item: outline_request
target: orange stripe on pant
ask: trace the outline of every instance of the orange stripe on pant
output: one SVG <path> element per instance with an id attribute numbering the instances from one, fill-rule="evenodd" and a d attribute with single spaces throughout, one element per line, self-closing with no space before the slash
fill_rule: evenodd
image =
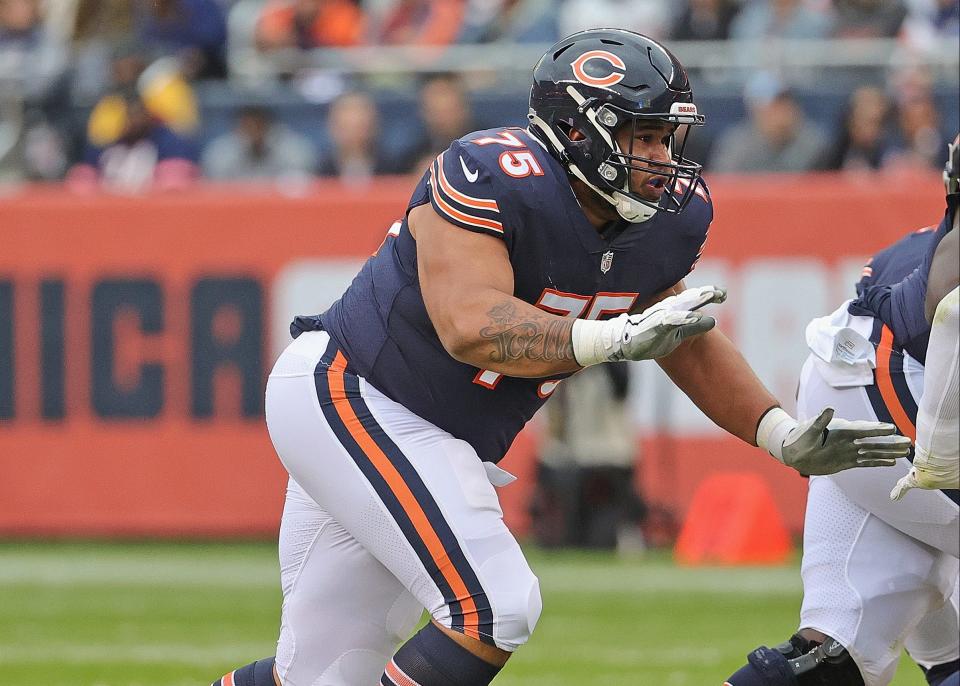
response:
<path id="1" fill-rule="evenodd" d="M 394 661 L 392 659 L 386 666 L 385 671 L 392 681 L 393 681 L 399 686 L 420 686 L 420 684 L 412 679 L 397 667 Z"/>
<path id="2" fill-rule="evenodd" d="M 443 576 L 460 602 L 464 617 L 464 635 L 480 640 L 478 627 L 479 619 L 476 605 L 464 582 L 451 561 L 425 513 L 401 475 L 366 430 L 347 399 L 343 377 L 347 359 L 338 350 L 328 373 L 328 378 L 332 401 L 339 417 L 367 457 L 384 479 L 411 521 Z"/>
<path id="3" fill-rule="evenodd" d="M 916 428 L 900 400 L 896 392 L 891 375 L 890 364 L 893 351 L 893 332 L 886 326 L 882 326 L 881 339 L 877 347 L 876 383 L 884 402 L 900 433 L 914 441 L 916 440 Z"/>

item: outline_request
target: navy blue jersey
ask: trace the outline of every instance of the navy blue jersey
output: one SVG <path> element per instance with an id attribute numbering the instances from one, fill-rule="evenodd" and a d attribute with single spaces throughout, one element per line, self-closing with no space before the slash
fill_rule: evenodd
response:
<path id="1" fill-rule="evenodd" d="M 857 299 L 852 302 L 849 309 L 852 314 L 874 316 L 892 331 L 894 345 L 924 364 L 931 325 L 926 321 L 924 303 L 933 256 L 940 241 L 952 227 L 946 216 L 937 228 L 929 227 L 915 232 L 876 254 L 864 269 L 864 276 L 857 285 Z"/>
<path id="2" fill-rule="evenodd" d="M 622 224 L 602 237 L 588 221 L 574 195 L 565 170 L 527 130 L 516 128 L 499 128 L 474 133 L 456 141 L 439 156 L 415 188 L 407 209 L 429 203 L 443 219 L 465 230 L 487 234 L 505 242 L 514 274 L 514 296 L 550 312 L 571 317 L 603 319 L 618 315 L 682 280 L 694 268 L 702 250 L 714 210 L 704 185 L 680 215 L 661 212 L 643 224 Z M 393 227 L 378 252 L 370 258 L 342 297 L 319 320 L 345 353 L 352 372 L 364 377 L 384 394 L 459 439 L 469 441 L 483 460 L 498 462 L 521 429 L 565 375 L 531 380 L 507 377 L 458 362 L 445 351 L 428 316 L 418 282 L 416 245 L 405 220 Z"/>

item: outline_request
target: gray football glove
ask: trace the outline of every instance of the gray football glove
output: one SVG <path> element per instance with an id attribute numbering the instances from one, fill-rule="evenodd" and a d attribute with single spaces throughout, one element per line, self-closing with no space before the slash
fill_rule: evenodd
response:
<path id="1" fill-rule="evenodd" d="M 713 286 L 688 289 L 677 295 L 666 298 L 640 313 L 632 315 L 623 314 L 616 318 L 604 321 L 579 320 L 575 322 L 572 334 L 575 357 L 581 367 L 604 362 L 628 360 L 633 361 L 653 359 L 667 355 L 677 348 L 684 339 L 710 331 L 717 323 L 713 317 L 704 315 L 696 310 L 710 303 L 722 303 L 726 298 L 726 290 Z"/>
<path id="2" fill-rule="evenodd" d="M 654 359 L 665 356 L 672 352 L 687 338 L 709 331 L 716 325 L 716 320 L 699 312 L 684 311 L 659 310 L 628 316 L 621 334 L 619 350 L 614 351 L 607 359 L 611 361 L 625 360 L 634 361 Z"/>
<path id="3" fill-rule="evenodd" d="M 826 408 L 817 418 L 799 423 L 780 408 L 773 408 L 764 415 L 757 432 L 757 443 L 777 459 L 804 475 L 826 475 L 857 467 L 893 466 L 897 458 L 908 456 L 911 446 L 911 439 L 897 434 L 895 425 L 879 422 L 833 419 L 834 408 Z"/>

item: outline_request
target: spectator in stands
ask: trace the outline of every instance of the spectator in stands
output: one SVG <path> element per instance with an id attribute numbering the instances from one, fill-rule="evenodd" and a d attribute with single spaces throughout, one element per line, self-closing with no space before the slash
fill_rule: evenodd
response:
<path id="1" fill-rule="evenodd" d="M 24 119 L 22 107 L 18 103 L 0 97 L 0 185 L 22 182 L 27 175 L 23 148 Z"/>
<path id="2" fill-rule="evenodd" d="M 677 16 L 671 33 L 673 38 L 677 40 L 726 40 L 729 36 L 730 26 L 739 6 L 734 0 L 688 0 L 683 3 L 680 11 Z"/>
<path id="3" fill-rule="evenodd" d="M 365 33 L 365 17 L 358 3 L 353 0 L 270 0 L 263 9 L 255 30 L 256 45 L 263 51 L 281 48 L 299 48 L 304 50 L 323 47 L 349 47 L 360 43 Z"/>
<path id="4" fill-rule="evenodd" d="M 71 169 L 67 178 L 68 187 L 77 192 L 91 192 L 98 188 L 121 193 L 139 193 L 154 190 L 179 190 L 189 186 L 198 176 L 198 149 L 192 140 L 179 135 L 151 115 L 145 104 L 137 95 L 128 93 L 122 100 L 123 107 L 115 136 L 102 138 L 103 131 L 98 130 L 97 122 L 92 121 L 86 150 L 82 161 Z"/>
<path id="5" fill-rule="evenodd" d="M 68 57 L 63 41 L 51 28 L 46 20 L 39 0 L 0 0 L 0 180 L 17 181 L 32 178 L 58 178 L 65 168 L 66 152 L 59 119 L 67 108 L 64 102 L 68 93 L 66 76 Z"/>
<path id="6" fill-rule="evenodd" d="M 159 54 L 175 55 L 181 60 L 181 70 L 188 79 L 221 78 L 226 77 L 226 23 L 223 9 L 216 0 L 151 0 L 142 19 L 141 36 L 145 45 Z"/>
<path id="7" fill-rule="evenodd" d="M 908 0 L 908 14 L 903 24 L 901 34 L 904 42 L 914 50 L 924 51 L 940 49 L 939 41 L 943 39 L 955 40 L 960 32 L 960 0 Z"/>
<path id="8" fill-rule="evenodd" d="M 666 37 L 670 22 L 669 4 L 658 0 L 565 0 L 560 8 L 558 22 L 561 35 L 567 35 L 584 29 L 614 26 L 639 32 L 654 38 Z"/>
<path id="9" fill-rule="evenodd" d="M 210 179 L 227 180 L 278 180 L 304 178 L 312 174 L 317 164 L 317 156 L 313 144 L 305 137 L 276 122 L 267 107 L 249 106 L 240 110 L 234 130 L 212 141 L 203 153 L 202 164 L 205 176 Z"/>
<path id="10" fill-rule="evenodd" d="M 450 142 L 476 129 L 470 104 L 468 100 L 460 77 L 453 73 L 433 74 L 426 78 L 420 88 L 420 116 L 423 126 L 423 135 L 411 154 L 404 156 L 397 166 L 402 170 L 419 173 L 425 170 L 435 157 L 449 146 Z"/>
<path id="11" fill-rule="evenodd" d="M 771 38 L 796 39 L 818 39 L 828 37 L 831 26 L 830 18 L 825 10 L 816 9 L 802 0 L 749 0 L 734 19 L 730 31 L 731 38 L 738 40 L 753 40 L 758 41 Z"/>
<path id="12" fill-rule="evenodd" d="M 71 40 L 74 57 L 73 91 L 76 98 L 83 103 L 93 102 L 109 88 L 111 81 L 111 63 L 115 46 L 129 41 L 135 33 L 137 24 L 135 0 L 76 0 L 72 20 Z"/>
<path id="13" fill-rule="evenodd" d="M 906 8 L 900 0 L 834 0 L 834 10 L 835 16 L 833 36 L 837 38 L 891 38 L 897 35 L 906 16 Z"/>
<path id="14" fill-rule="evenodd" d="M 257 32 L 264 6 L 262 0 L 237 0 L 230 5 L 227 15 L 227 60 L 231 81 L 241 88 L 250 87 L 254 88 L 261 87 L 272 81 L 276 74 L 270 63 L 269 56 L 257 49 Z"/>
<path id="15" fill-rule="evenodd" d="M 856 90 L 852 95 L 842 122 L 832 143 L 824 149 L 824 153 L 817 165 L 820 170 L 876 170 L 881 168 L 889 151 L 890 137 L 889 124 L 891 107 L 889 99 L 881 89 L 873 86 L 865 86 Z"/>
<path id="16" fill-rule="evenodd" d="M 825 142 L 824 135 L 808 121 L 794 95 L 783 83 L 769 74 L 761 73 L 751 79 L 746 88 L 746 98 L 750 119 L 726 132 L 719 138 L 711 157 L 711 169 L 715 171 L 736 172 L 800 172 L 813 169 L 823 153 Z"/>
<path id="17" fill-rule="evenodd" d="M 67 56 L 63 47 L 46 28 L 40 0 L 0 0 L 0 77 L 8 88 L 14 87 L 22 98 L 33 100 L 42 99 L 64 74 L 67 64 Z"/>
<path id="18" fill-rule="evenodd" d="M 178 133 L 189 137 L 195 133 L 199 120 L 198 108 L 194 92 L 179 70 L 179 61 L 169 58 L 163 58 L 151 64 L 142 46 L 133 39 L 127 39 L 114 46 L 110 70 L 112 81 L 109 92 L 98 101 L 90 116 L 90 125 L 97 132 L 97 139 L 108 140 L 117 135 L 117 131 L 122 125 L 127 100 L 135 94 L 142 100 L 151 116 Z"/>
<path id="19" fill-rule="evenodd" d="M 941 131 L 941 117 L 933 97 L 928 73 L 916 72 L 900 75 L 896 88 L 896 118 L 897 128 L 894 138 L 893 150 L 889 156 L 887 166 L 900 167 L 917 167 L 940 168 L 942 164 L 943 151 L 950 139 Z"/>
<path id="20" fill-rule="evenodd" d="M 466 13 L 466 20 L 457 41 L 463 43 L 490 43 L 494 42 L 515 43 L 554 43 L 559 37 L 556 16 L 558 2 L 555 0 L 469 0 Z"/>
<path id="21" fill-rule="evenodd" d="M 373 101 L 367 94 L 360 92 L 349 92 L 341 96 L 331 104 L 327 122 L 327 129 L 333 148 L 329 155 L 323 158 L 319 166 L 320 176 L 335 177 L 350 185 L 366 185 L 375 175 L 393 172 L 392 165 L 381 156 L 381 147 L 377 143 L 379 131 L 377 110 Z"/>
<path id="22" fill-rule="evenodd" d="M 396 0 L 375 33 L 375 42 L 387 45 L 446 45 L 455 41 L 462 30 L 465 14 L 466 0 Z"/>

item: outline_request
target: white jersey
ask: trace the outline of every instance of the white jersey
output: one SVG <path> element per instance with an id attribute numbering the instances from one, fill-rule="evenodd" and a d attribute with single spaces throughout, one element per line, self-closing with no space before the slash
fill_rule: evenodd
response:
<path id="1" fill-rule="evenodd" d="M 867 686 L 887 686 L 891 681 L 904 646 L 918 664 L 928 667 L 960 659 L 958 604 L 960 521 L 957 504 L 946 491 L 913 490 L 900 502 L 890 501 L 890 488 L 911 469 L 908 459 L 900 459 L 895 467 L 852 469 L 829 476 L 811 478 L 804 535 L 803 575 L 804 593 L 800 627 L 818 630 L 840 641 L 858 664 Z M 874 318 L 849 314 L 846 304 L 831 315 L 812 321 L 806 332 L 811 353 L 803 368 L 798 393 L 798 416 L 801 421 L 815 416 L 826 406 L 835 407 L 837 418 L 889 421 L 895 415 L 902 432 L 911 430 L 904 422 L 916 420 L 916 404 L 923 390 L 923 366 L 903 351 L 892 365 L 893 350 L 885 349 Z M 913 415 L 906 409 L 912 403 Z"/>

